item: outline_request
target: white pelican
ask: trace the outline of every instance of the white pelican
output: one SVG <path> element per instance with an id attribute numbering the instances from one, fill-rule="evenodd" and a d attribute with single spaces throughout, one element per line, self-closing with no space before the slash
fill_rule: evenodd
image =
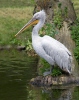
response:
<path id="1" fill-rule="evenodd" d="M 51 66 L 50 71 L 43 74 L 46 75 L 47 75 L 51 73 L 52 69 L 56 63 L 60 68 L 61 69 L 70 75 L 71 73 L 71 65 L 72 57 L 71 53 L 63 44 L 51 37 L 47 35 L 46 35 L 42 37 L 39 36 L 38 32 L 43 26 L 45 22 L 46 16 L 45 12 L 46 11 L 42 10 L 39 12 L 35 13 L 32 19 L 14 36 L 16 36 L 22 32 L 27 28 L 32 25 L 35 25 L 32 31 L 32 44 L 34 49 L 38 55 L 46 60 Z"/>

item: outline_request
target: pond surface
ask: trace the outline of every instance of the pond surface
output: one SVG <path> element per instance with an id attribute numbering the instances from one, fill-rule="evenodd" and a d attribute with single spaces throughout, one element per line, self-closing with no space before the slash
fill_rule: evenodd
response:
<path id="1" fill-rule="evenodd" d="M 6 50 L 8 51 L 3 50 L 5 51 L 0 51 L 0 100 L 79 100 L 79 87 L 77 86 L 78 87 L 71 86 L 70 88 L 66 89 L 48 89 L 44 88 L 34 87 L 29 84 L 30 79 L 37 76 L 37 58 L 32 57 L 28 57 L 24 51 L 20 52 L 20 51 L 11 50 L 11 51 Z"/>

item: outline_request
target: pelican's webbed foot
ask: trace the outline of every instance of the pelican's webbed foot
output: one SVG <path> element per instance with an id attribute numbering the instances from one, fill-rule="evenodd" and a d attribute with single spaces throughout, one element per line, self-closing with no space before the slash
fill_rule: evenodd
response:
<path id="1" fill-rule="evenodd" d="M 54 66 L 51 66 L 49 71 L 45 71 L 43 74 L 43 76 L 46 76 L 51 74 Z"/>

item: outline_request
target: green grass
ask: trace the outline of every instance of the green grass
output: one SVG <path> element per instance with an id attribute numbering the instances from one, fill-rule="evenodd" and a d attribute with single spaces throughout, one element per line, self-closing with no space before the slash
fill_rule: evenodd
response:
<path id="1" fill-rule="evenodd" d="M 20 7 L 21 9 L 21 7 L 34 6 L 35 2 L 35 0 L 0 0 L 0 8 L 5 7 L 12 7 L 10 8 L 15 7 Z"/>
<path id="2" fill-rule="evenodd" d="M 25 7 L 23 8 L 0 8 L 0 24 L 1 22 L 0 27 L 0 45 L 13 44 L 24 45 L 26 44 L 24 44 L 27 39 L 29 35 L 31 35 L 31 32 L 30 34 L 31 31 L 30 32 L 28 28 L 28 30 L 18 37 L 16 39 L 14 36 L 28 21 L 31 17 L 32 16 L 33 8 L 34 7 Z M 28 36 L 26 37 L 26 34 Z M 26 33 L 25 35 L 24 33 L 25 33 Z M 25 37 L 27 38 L 23 38 Z"/>

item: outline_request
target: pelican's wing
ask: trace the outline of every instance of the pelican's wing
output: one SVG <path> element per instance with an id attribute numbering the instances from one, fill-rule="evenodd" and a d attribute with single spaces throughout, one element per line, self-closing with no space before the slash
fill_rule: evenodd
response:
<path id="1" fill-rule="evenodd" d="M 54 39 L 48 36 L 44 36 L 41 42 L 42 42 L 42 46 L 48 56 L 49 54 L 50 58 L 51 56 L 52 58 L 61 69 L 63 69 L 63 70 L 68 72 L 68 70 L 71 71 L 71 54 L 69 50 L 61 43 Z"/>
<path id="2" fill-rule="evenodd" d="M 67 52 L 68 52 L 69 55 L 71 55 L 71 52 L 61 43 L 55 39 L 49 36 L 45 35 L 43 38 L 45 39 L 43 40 L 48 40 L 49 41 L 55 45 L 56 43 L 57 46 L 55 47 L 59 47 L 62 48 Z"/>

